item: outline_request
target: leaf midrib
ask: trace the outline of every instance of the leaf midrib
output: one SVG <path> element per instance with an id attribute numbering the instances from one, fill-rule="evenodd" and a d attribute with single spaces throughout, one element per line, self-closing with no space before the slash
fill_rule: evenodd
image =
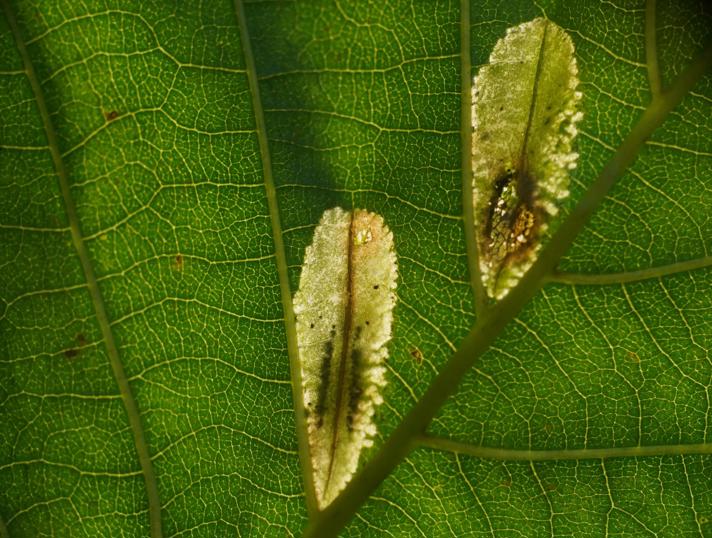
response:
<path id="1" fill-rule="evenodd" d="M 68 173 L 60 151 L 57 135 L 49 113 L 44 93 L 33 63 L 24 41 L 14 13 L 8 0 L 0 0 L 5 15 L 19 53 L 24 65 L 26 75 L 31 86 L 47 139 L 48 147 L 57 176 L 70 230 L 71 238 L 81 265 L 115 380 L 118 386 L 134 440 L 135 447 L 144 479 L 148 502 L 149 525 L 152 538 L 162 538 L 161 507 L 155 474 L 139 410 L 121 361 L 90 256 L 82 235 L 79 218 L 71 192 Z"/>

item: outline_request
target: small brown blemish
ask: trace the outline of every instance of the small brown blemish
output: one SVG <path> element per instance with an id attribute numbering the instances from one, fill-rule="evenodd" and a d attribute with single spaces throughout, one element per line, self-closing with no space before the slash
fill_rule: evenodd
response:
<path id="1" fill-rule="evenodd" d="M 409 351 L 410 355 L 415 359 L 417 365 L 423 364 L 422 363 L 423 359 L 423 355 L 420 349 L 415 346 L 410 346 Z"/>
<path id="2" fill-rule="evenodd" d="M 183 271 L 184 261 L 183 257 L 181 254 L 177 254 L 174 259 L 174 268 L 179 271 Z"/>
<path id="3" fill-rule="evenodd" d="M 64 354 L 66 358 L 74 358 L 79 355 L 80 351 L 79 350 L 75 348 L 71 348 L 64 351 Z"/>
<path id="4" fill-rule="evenodd" d="M 512 484 L 512 480 L 510 479 L 505 479 L 500 482 L 500 486 L 507 488 L 510 488 Z"/>
<path id="5" fill-rule="evenodd" d="M 77 343 L 80 347 L 84 347 L 87 343 L 86 336 L 82 333 L 77 333 L 76 338 Z"/>
<path id="6" fill-rule="evenodd" d="M 374 291 L 375 290 L 378 290 L 379 288 L 379 284 L 378 286 L 377 284 L 373 286 Z"/>
<path id="7" fill-rule="evenodd" d="M 557 485 L 553 483 L 548 483 L 544 485 L 544 489 L 548 492 L 554 491 L 557 489 Z"/>
<path id="8" fill-rule="evenodd" d="M 632 351 L 628 351 L 627 356 L 630 361 L 634 363 L 638 364 L 642 361 L 641 360 L 637 353 L 636 353 Z"/>
<path id="9" fill-rule="evenodd" d="M 113 111 L 105 112 L 105 117 L 107 121 L 112 121 L 118 118 L 120 114 L 115 110 L 111 110 Z"/>

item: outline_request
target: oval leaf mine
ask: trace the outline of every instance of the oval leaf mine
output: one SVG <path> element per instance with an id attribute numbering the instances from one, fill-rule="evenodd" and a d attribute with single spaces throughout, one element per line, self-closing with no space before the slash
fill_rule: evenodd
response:
<path id="1" fill-rule="evenodd" d="M 382 402 L 381 389 L 385 384 L 386 346 L 391 337 L 397 270 L 392 234 L 379 215 L 364 210 L 344 211 L 340 207 L 325 211 L 314 233 L 313 241 L 306 251 L 298 290 L 294 298 L 294 305 L 308 434 L 318 504 L 320 508 L 326 507 L 346 485 L 356 470 L 362 449 L 371 445 L 376 429 L 373 419 L 375 408 Z"/>
<path id="2" fill-rule="evenodd" d="M 576 124 L 583 116 L 578 109 L 581 95 L 576 89 L 579 81 L 573 43 L 568 34 L 557 25 L 543 18 L 538 18 L 507 30 L 506 35 L 496 43 L 488 63 L 479 70 L 473 85 L 473 123 L 472 156 L 475 230 L 482 281 L 489 296 L 499 300 L 514 286 L 534 262 L 549 221 L 558 212 L 558 202 L 568 195 L 569 171 L 575 168 L 578 154 L 572 151 L 572 144 L 577 133 Z"/>

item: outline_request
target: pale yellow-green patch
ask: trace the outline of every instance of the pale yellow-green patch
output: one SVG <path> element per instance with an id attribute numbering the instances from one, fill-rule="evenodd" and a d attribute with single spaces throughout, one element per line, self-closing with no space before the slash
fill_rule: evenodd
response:
<path id="1" fill-rule="evenodd" d="M 397 270 L 392 234 L 379 215 L 364 210 L 344 211 L 340 207 L 325 211 L 315 231 L 312 243 L 306 250 L 298 291 L 294 298 L 294 305 L 308 434 L 318 505 L 325 508 L 343 489 L 356 471 L 362 449 L 371 445 L 376 429 L 373 418 L 376 406 L 382 402 L 380 391 L 385 382 L 386 346 L 391 337 Z"/>
<path id="2" fill-rule="evenodd" d="M 571 150 L 577 132 L 576 125 L 583 115 L 578 109 L 581 95 L 576 89 L 579 83 L 573 43 L 568 34 L 557 25 L 543 18 L 538 18 L 508 29 L 506 35 L 496 43 L 488 63 L 479 70 L 473 85 L 473 122 L 472 155 L 475 229 L 482 280 L 489 296 L 500 300 L 514 286 L 534 262 L 549 221 L 558 211 L 558 202 L 568 195 L 569 171 L 575 168 L 578 154 Z"/>

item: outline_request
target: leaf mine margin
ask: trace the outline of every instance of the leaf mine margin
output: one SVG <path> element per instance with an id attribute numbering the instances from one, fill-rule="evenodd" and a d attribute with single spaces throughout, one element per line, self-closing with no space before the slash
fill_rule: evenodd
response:
<path id="1" fill-rule="evenodd" d="M 379 215 L 364 210 L 344 211 L 340 207 L 326 210 L 315 230 L 312 243 L 307 247 L 298 290 L 294 298 L 294 306 L 308 435 L 318 504 L 320 509 L 326 507 L 343 489 L 356 471 L 362 449 L 371 445 L 376 428 L 373 418 L 376 407 L 382 402 L 381 389 L 386 384 L 384 363 L 388 354 L 386 346 L 391 337 L 397 275 L 397 266 L 392 234 Z"/>
<path id="2" fill-rule="evenodd" d="M 472 117 L 473 124 L 472 147 L 473 194 L 475 229 L 483 285 L 491 298 L 502 299 L 534 262 L 550 219 L 558 212 L 558 202 L 568 195 L 569 171 L 575 167 L 579 155 L 571 149 L 582 114 L 579 110 L 578 73 L 572 40 L 564 30 L 545 18 L 539 18 L 508 29 L 506 35 L 496 43 L 487 65 L 483 66 L 474 79 Z"/>

